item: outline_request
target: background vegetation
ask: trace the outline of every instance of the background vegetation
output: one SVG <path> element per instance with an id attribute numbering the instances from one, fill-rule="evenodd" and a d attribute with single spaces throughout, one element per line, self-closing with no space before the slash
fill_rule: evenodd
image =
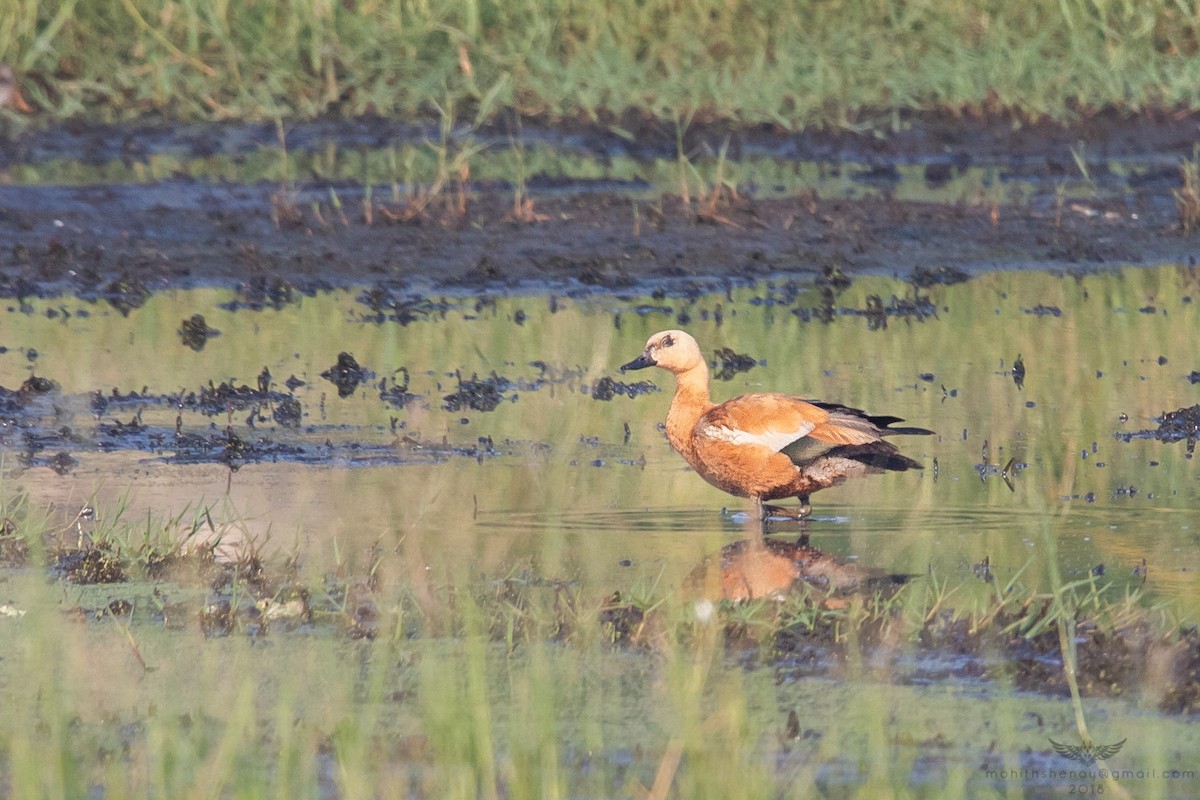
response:
<path id="1" fill-rule="evenodd" d="M 725 119 L 739 123 L 774 123 L 792 130 L 814 125 L 887 127 L 903 112 L 929 110 L 969 113 L 1004 111 L 1062 119 L 1108 106 L 1122 110 L 1193 107 L 1200 89 L 1200 12 L 1171 0 L 1031 0 L 1023 2 L 820 0 L 793 3 L 752 0 L 257 0 L 248 3 L 220 0 L 10 0 L 0 5 L 0 61 L 14 66 L 33 105 L 58 116 L 210 118 L 311 117 L 326 114 L 430 115 L 454 103 L 486 116 L 500 108 L 551 117 L 615 122 L 632 110 L 663 120 Z"/>

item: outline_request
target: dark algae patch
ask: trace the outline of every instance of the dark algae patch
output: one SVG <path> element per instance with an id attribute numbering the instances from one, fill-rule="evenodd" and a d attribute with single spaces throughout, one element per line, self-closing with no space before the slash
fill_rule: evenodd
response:
<path id="1" fill-rule="evenodd" d="M 62 475 L 74 472 L 83 453 L 148 452 L 171 464 L 221 463 L 233 470 L 251 462 L 325 463 L 337 458 L 353 465 L 444 461 L 459 456 L 478 458 L 509 455 L 542 445 L 498 437 L 483 448 L 474 440 L 455 444 L 444 437 L 424 438 L 397 415 L 392 415 L 390 425 L 328 426 L 324 395 L 310 390 L 296 394 L 307 382 L 292 375 L 281 385 L 265 366 L 250 384 L 232 378 L 181 391 L 95 389 L 84 395 L 64 396 L 55 380 L 32 374 L 17 390 L 0 386 L 0 428 L 0 445 L 16 453 L 16 463 L 23 468 L 47 467 Z M 446 394 L 443 380 L 430 372 L 421 373 L 429 382 L 421 392 L 412 391 L 410 369 L 402 366 L 381 380 L 346 351 L 320 376 L 336 385 L 339 397 L 349 397 L 365 386 L 375 386 L 374 397 L 362 397 L 367 406 L 394 411 L 431 407 L 440 394 L 442 410 L 487 412 L 518 398 L 518 392 L 536 392 L 561 386 L 576 392 L 587 370 L 537 361 L 529 363 L 532 373 L 522 377 L 452 373 L 456 390 Z M 654 389 L 651 384 L 632 384 L 621 390 L 635 394 Z"/>
<path id="2" fill-rule="evenodd" d="M 403 409 L 420 400 L 419 395 L 409 392 L 410 374 L 407 368 L 401 367 L 396 374 L 402 376 L 402 380 L 397 380 L 395 376 L 382 379 L 378 386 L 381 400 L 387 404 L 398 409 Z"/>
<path id="3" fill-rule="evenodd" d="M 714 367 L 713 379 L 724 381 L 732 380 L 735 375 L 742 372 L 747 372 L 759 364 L 757 360 L 748 355 L 735 353 L 731 348 L 718 348 L 714 353 L 714 360 L 710 362 L 710 366 Z"/>
<path id="4" fill-rule="evenodd" d="M 605 376 L 592 385 L 591 396 L 593 400 L 609 401 L 619 396 L 634 398 L 643 394 L 658 391 L 658 387 L 650 381 L 624 382 Z"/>
<path id="5" fill-rule="evenodd" d="M 337 386 L 339 397 L 345 398 L 354 394 L 360 384 L 374 378 L 373 373 L 361 367 L 352 355 L 346 352 L 340 352 L 336 364 L 325 371 L 320 376 Z"/>
<path id="6" fill-rule="evenodd" d="M 1193 406 L 1163 413 L 1156 421 L 1160 424 L 1156 429 L 1125 433 L 1117 433 L 1115 437 L 1127 442 L 1136 438 L 1153 438 L 1165 443 L 1186 441 L 1186 451 L 1189 457 L 1193 454 L 1197 440 L 1200 436 L 1200 403 Z"/>
<path id="7" fill-rule="evenodd" d="M 444 396 L 443 410 L 455 412 L 465 409 L 486 412 L 494 411 L 506 398 L 505 393 L 515 387 L 510 381 L 493 373 L 490 377 L 480 379 L 476 374 L 467 380 L 458 375 L 458 390 Z"/>
<path id="8" fill-rule="evenodd" d="M 180 329 L 178 333 L 184 345 L 197 352 L 202 351 L 209 338 L 220 335 L 220 331 L 210 327 L 202 314 L 195 314 L 189 318 L 182 321 Z"/>

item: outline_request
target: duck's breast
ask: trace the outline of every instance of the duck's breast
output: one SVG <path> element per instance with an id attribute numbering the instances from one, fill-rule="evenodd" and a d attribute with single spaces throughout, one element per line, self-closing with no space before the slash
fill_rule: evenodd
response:
<path id="1" fill-rule="evenodd" d="M 744 496 L 763 496 L 793 484 L 797 478 L 797 470 L 791 459 L 779 451 L 809 434 L 825 422 L 828 413 L 803 401 L 776 394 L 753 394 L 743 396 L 714 407 L 699 419 L 691 437 L 694 456 L 693 467 L 711 483 L 733 494 Z"/>

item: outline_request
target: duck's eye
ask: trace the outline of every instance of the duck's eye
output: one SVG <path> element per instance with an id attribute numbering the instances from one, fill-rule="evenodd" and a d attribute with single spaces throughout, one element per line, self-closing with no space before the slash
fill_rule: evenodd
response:
<path id="1" fill-rule="evenodd" d="M 660 342 L 660 347 L 672 347 L 674 343 L 673 337 L 669 336 L 665 336 Z"/>

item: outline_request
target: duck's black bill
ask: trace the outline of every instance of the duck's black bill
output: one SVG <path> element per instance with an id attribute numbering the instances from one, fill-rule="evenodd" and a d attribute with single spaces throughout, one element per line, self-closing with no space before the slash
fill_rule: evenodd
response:
<path id="1" fill-rule="evenodd" d="M 631 370 L 636 370 L 656 366 L 656 362 L 646 354 L 642 354 L 628 363 L 620 367 L 621 372 L 625 372 Z"/>

